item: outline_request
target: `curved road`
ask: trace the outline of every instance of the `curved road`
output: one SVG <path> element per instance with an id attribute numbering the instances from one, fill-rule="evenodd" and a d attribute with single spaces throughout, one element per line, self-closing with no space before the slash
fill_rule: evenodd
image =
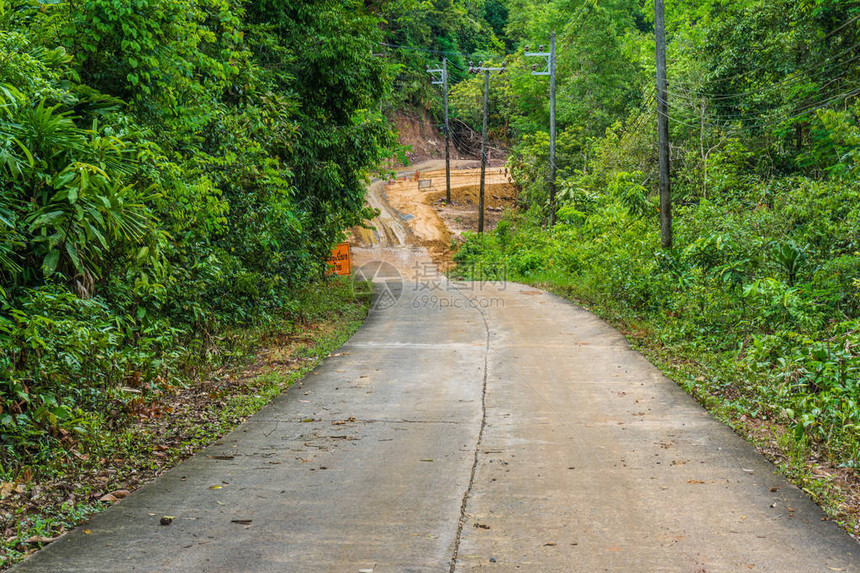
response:
<path id="1" fill-rule="evenodd" d="M 21 573 L 74 571 L 303 572 L 439 572 L 472 570 L 554 572 L 637 571 L 852 571 L 858 569 L 858 546 L 795 487 L 788 484 L 753 449 L 707 413 L 626 344 L 619 334 L 583 310 L 551 295 L 517 284 L 453 284 L 431 275 L 402 283 L 395 272 L 378 274 L 378 304 L 359 333 L 302 382 L 229 436 L 93 519 L 87 535 L 79 529 L 47 547 L 15 570 Z M 162 515 L 176 516 L 171 526 L 158 525 Z"/>

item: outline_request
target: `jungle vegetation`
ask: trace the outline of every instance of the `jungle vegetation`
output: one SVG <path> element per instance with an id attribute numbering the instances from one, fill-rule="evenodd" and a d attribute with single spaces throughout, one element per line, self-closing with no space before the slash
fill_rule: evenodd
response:
<path id="1" fill-rule="evenodd" d="M 130 405 L 150 400 L 166 387 L 184 384 L 230 357 L 230 332 L 274 323 L 300 321 L 304 311 L 298 296 L 312 284 L 323 290 L 326 256 L 348 227 L 364 219 L 363 195 L 366 176 L 390 155 L 395 137 L 380 110 L 391 89 L 394 66 L 371 55 L 370 45 L 383 39 L 379 18 L 353 1 L 109 0 L 55 1 L 15 0 L 0 2 L 0 292 L 0 481 L 14 481 L 24 469 L 49 462 L 59 468 L 72 447 L 121 422 Z"/>

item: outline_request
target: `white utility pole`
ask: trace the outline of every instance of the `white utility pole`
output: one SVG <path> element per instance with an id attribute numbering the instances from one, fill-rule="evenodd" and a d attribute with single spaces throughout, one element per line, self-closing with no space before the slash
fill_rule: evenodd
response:
<path id="1" fill-rule="evenodd" d="M 555 118 L 556 114 L 556 34 L 552 32 L 550 38 L 550 51 L 545 53 L 543 45 L 539 46 L 539 52 L 529 52 L 529 46 L 525 47 L 525 56 L 546 58 L 546 67 L 539 71 L 536 64 L 532 66 L 532 76 L 550 76 L 550 139 L 549 162 L 549 204 L 550 210 L 549 223 L 550 227 L 554 226 L 556 219 L 556 124 Z"/>
<path id="2" fill-rule="evenodd" d="M 444 124 L 446 163 L 446 202 L 450 204 L 451 200 L 450 167 L 450 129 L 449 122 L 448 83 L 447 58 L 443 58 L 443 67 L 440 69 L 427 69 L 427 72 L 433 74 L 433 85 L 441 85 L 443 90 L 444 108 Z M 440 73 L 440 76 L 435 75 Z"/>

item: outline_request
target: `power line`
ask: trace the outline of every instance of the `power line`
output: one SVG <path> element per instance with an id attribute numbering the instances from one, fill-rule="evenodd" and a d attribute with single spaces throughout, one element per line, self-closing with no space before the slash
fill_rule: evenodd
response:
<path id="1" fill-rule="evenodd" d="M 747 129 L 757 129 L 781 124 L 804 116 L 819 109 L 823 109 L 841 101 L 860 95 L 860 87 L 846 92 L 839 93 L 814 102 L 807 102 L 807 105 L 797 108 L 793 114 L 770 120 L 742 126 Z M 655 92 L 639 109 L 640 115 L 632 124 L 624 129 L 624 135 L 636 132 L 642 125 L 647 116 L 646 111 L 652 101 L 659 100 Z M 670 114 L 666 114 L 667 119 L 676 124 L 692 129 L 701 129 L 702 125 L 689 123 Z M 612 163 L 622 154 L 623 150 L 619 145 L 606 159 L 606 163 Z M 710 120 L 703 122 L 708 127 L 723 129 L 729 128 L 733 126 L 717 124 Z M 668 102 L 670 107 L 676 111 L 686 111 Z"/>
<path id="2" fill-rule="evenodd" d="M 840 81 L 848 75 L 845 71 L 839 75 L 834 77 L 823 83 L 810 86 L 814 88 L 816 93 L 819 95 L 826 93 L 829 87 L 837 83 L 847 83 Z M 687 104 L 691 107 L 698 107 L 700 103 L 707 101 L 707 98 L 699 99 L 670 91 L 669 94 L 675 99 Z M 746 118 L 749 114 L 741 112 L 736 113 L 716 113 L 712 115 L 726 118 Z M 796 105 L 805 105 L 818 99 L 823 99 L 813 95 L 798 100 L 793 103 Z M 785 103 L 792 103 L 788 98 Z"/>
<path id="3" fill-rule="evenodd" d="M 703 80 L 702 84 L 714 84 L 722 82 L 726 82 L 753 74 L 766 68 L 769 66 L 759 66 L 734 75 L 723 78 L 718 78 L 711 80 Z M 837 29 L 814 41 L 806 45 L 806 48 L 810 48 L 820 43 L 825 41 L 849 25 L 860 19 L 860 13 L 850 19 Z"/>
<path id="4" fill-rule="evenodd" d="M 725 94 L 698 92 L 694 90 L 688 90 L 680 86 L 675 89 L 688 92 L 686 93 L 715 100 L 723 100 L 740 98 L 772 91 L 780 87 L 788 87 L 804 81 L 807 79 L 797 75 L 787 78 L 779 82 L 748 91 Z M 839 62 L 832 62 L 832 60 L 840 58 L 846 54 L 855 53 L 860 47 L 860 41 L 835 56 L 829 57 L 823 60 L 806 66 L 794 71 L 793 74 L 798 74 L 805 73 L 815 70 L 813 76 L 825 74 L 831 68 L 835 68 L 847 65 L 860 59 L 860 55 L 857 55 L 847 60 Z"/>
<path id="5" fill-rule="evenodd" d="M 762 122 L 751 124 L 744 124 L 743 127 L 747 129 L 757 129 L 781 124 L 804 116 L 813 111 L 826 108 L 835 103 L 849 99 L 860 94 L 860 87 L 810 104 L 803 107 L 795 109 L 795 113 L 789 116 L 785 116 Z M 668 120 L 692 129 L 700 129 L 702 125 L 697 125 L 691 124 L 668 115 Z M 703 122 L 710 127 L 725 128 L 729 126 L 716 124 L 709 120 Z M 668 105 L 677 111 L 687 111 L 676 106 Z M 742 123 L 740 120 L 733 120 Z"/>
<path id="6" fill-rule="evenodd" d="M 726 121 L 744 120 L 750 117 L 751 113 L 723 113 L 713 112 L 708 115 L 715 119 Z M 811 104 L 814 105 L 817 100 L 822 101 L 826 100 L 829 96 L 824 98 L 808 97 L 793 104 L 798 108 Z M 815 87 L 819 95 L 825 92 L 828 87 L 842 79 L 845 74 L 832 79 L 826 83 Z M 698 101 L 693 99 L 685 99 L 683 96 L 677 97 L 670 92 L 673 99 L 678 99 L 685 103 L 690 107 L 697 107 Z M 689 111 L 688 109 L 675 104 L 670 101 L 669 104 L 671 108 L 681 111 Z M 831 94 L 835 92 L 831 90 Z"/>
<path id="7" fill-rule="evenodd" d="M 752 110 L 748 112 L 739 111 L 734 113 L 721 112 L 714 110 L 707 114 L 711 118 L 727 121 L 736 121 L 745 120 L 756 114 L 762 115 L 793 103 L 796 109 L 810 104 L 814 105 L 816 101 L 824 101 L 828 96 L 823 98 L 819 97 L 807 97 L 794 102 L 788 101 L 781 104 L 772 105 L 768 110 Z M 700 109 L 696 100 L 686 100 L 683 98 L 675 98 L 670 94 L 672 98 L 680 101 L 687 106 L 679 105 L 670 100 L 669 104 L 673 109 L 684 112 L 689 112 Z M 835 89 L 829 92 L 825 92 L 825 89 L 837 80 L 834 80 L 822 86 L 817 90 L 819 95 L 826 93 L 835 93 Z"/>

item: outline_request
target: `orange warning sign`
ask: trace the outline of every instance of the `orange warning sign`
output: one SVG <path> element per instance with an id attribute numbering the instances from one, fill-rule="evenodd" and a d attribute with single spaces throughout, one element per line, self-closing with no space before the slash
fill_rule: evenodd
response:
<path id="1" fill-rule="evenodd" d="M 351 255 L 350 244 L 345 242 L 339 244 L 333 249 L 331 258 L 328 261 L 329 267 L 328 274 L 347 275 L 351 274 Z"/>

